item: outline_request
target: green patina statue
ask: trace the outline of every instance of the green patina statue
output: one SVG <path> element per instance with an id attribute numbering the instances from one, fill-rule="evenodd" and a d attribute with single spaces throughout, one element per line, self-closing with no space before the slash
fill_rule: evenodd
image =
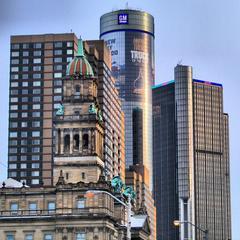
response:
<path id="1" fill-rule="evenodd" d="M 63 104 L 59 104 L 56 114 L 57 116 L 61 116 L 64 115 L 64 105 Z"/>
<path id="2" fill-rule="evenodd" d="M 101 123 L 103 120 L 102 114 L 101 110 L 98 110 L 98 119 Z"/>
<path id="3" fill-rule="evenodd" d="M 89 109 L 89 113 L 92 114 L 96 114 L 97 113 L 97 109 L 94 103 L 92 103 L 91 105 L 90 103 Z"/>
<path id="4" fill-rule="evenodd" d="M 129 197 L 129 195 L 132 200 L 135 199 L 136 195 L 136 193 L 134 192 L 132 187 L 124 185 L 120 177 L 119 176 L 115 176 L 115 178 L 114 176 L 111 182 L 111 186 L 113 187 L 115 193 L 122 193 L 125 197 Z"/>

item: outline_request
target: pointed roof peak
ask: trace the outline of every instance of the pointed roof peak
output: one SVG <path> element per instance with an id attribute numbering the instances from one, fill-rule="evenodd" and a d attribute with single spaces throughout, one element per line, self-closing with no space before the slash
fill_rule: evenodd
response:
<path id="1" fill-rule="evenodd" d="M 78 41 L 78 46 L 77 55 L 75 56 L 80 57 L 84 57 L 85 55 L 84 56 L 83 42 L 81 38 L 81 36 Z"/>

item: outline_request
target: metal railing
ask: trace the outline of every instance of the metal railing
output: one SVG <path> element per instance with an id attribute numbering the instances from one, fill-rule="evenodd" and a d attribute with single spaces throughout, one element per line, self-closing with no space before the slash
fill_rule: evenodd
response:
<path id="1" fill-rule="evenodd" d="M 77 115 L 67 115 L 57 116 L 55 117 L 55 121 L 67 121 L 65 120 L 70 121 L 88 121 L 97 120 L 97 118 L 96 114 L 81 114 Z"/>
<path id="2" fill-rule="evenodd" d="M 52 209 L 22 210 L 6 210 L 0 211 L 0 219 L 6 218 L 27 217 L 37 217 L 42 216 L 55 217 L 64 215 L 65 217 L 66 215 L 73 216 L 114 216 L 114 213 L 109 208 L 103 207 L 91 207 L 87 208 L 62 208 Z"/>

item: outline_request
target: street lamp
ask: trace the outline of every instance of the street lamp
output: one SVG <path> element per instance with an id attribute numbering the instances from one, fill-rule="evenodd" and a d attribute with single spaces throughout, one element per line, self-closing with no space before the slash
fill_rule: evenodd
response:
<path id="1" fill-rule="evenodd" d="M 107 191 L 101 190 L 88 190 L 86 193 L 86 195 L 91 194 L 104 193 L 110 196 L 119 203 L 123 205 L 125 208 L 126 206 L 127 212 L 127 239 L 130 240 L 131 240 L 131 197 L 132 196 L 128 195 L 128 200 L 127 204 L 116 197 Z"/>
<path id="2" fill-rule="evenodd" d="M 174 226 L 178 227 L 182 224 L 186 223 L 191 225 L 192 226 L 193 226 L 200 231 L 204 233 L 204 240 L 208 240 L 208 231 L 207 229 L 203 229 L 190 222 L 186 221 L 182 221 L 182 222 L 178 220 L 174 220 L 173 222 Z"/>

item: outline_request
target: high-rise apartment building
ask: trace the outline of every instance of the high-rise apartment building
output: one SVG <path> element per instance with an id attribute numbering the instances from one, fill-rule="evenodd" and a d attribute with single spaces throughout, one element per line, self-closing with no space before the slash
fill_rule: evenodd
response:
<path id="1" fill-rule="evenodd" d="M 77 47 L 77 39 L 75 35 L 71 33 L 69 34 L 48 34 L 44 35 L 12 36 L 11 39 L 10 92 L 9 103 L 9 139 L 8 176 L 24 182 L 29 185 L 52 185 L 53 144 L 53 119 L 55 110 L 62 99 L 62 78 L 65 74 L 68 62 L 73 58 L 75 50 Z"/>
<path id="2" fill-rule="evenodd" d="M 152 113 L 152 98 L 151 87 L 154 82 L 154 19 L 150 14 L 140 11 L 127 9 L 111 12 L 103 15 L 100 20 L 100 38 L 104 40 L 111 51 L 112 59 L 112 73 L 116 80 L 116 86 L 119 91 L 119 95 L 122 102 L 122 109 L 125 115 L 125 134 L 126 138 L 125 142 L 126 162 L 126 167 L 136 164 L 144 165 L 150 171 L 149 185 L 152 190 Z M 136 123 L 139 127 L 139 132 L 135 132 Z"/>
<path id="3" fill-rule="evenodd" d="M 173 225 L 173 220 L 187 221 L 203 229 L 208 231 L 208 239 L 217 239 L 222 240 L 231 238 L 230 183 L 229 169 L 228 122 L 228 115 L 223 113 L 223 88 L 221 84 L 198 80 L 192 78 L 192 67 L 179 65 L 175 69 L 175 81 L 155 87 L 153 89 L 153 132 L 154 152 L 153 156 L 154 162 L 154 185 L 155 201 L 157 208 L 157 228 L 158 240 L 175 239 L 203 239 L 204 233 L 188 223 L 181 224 L 180 229 L 176 229 Z"/>
<path id="4" fill-rule="evenodd" d="M 62 78 L 65 77 L 68 63 L 72 60 L 76 53 L 78 45 L 78 39 L 74 33 L 66 34 L 50 34 L 38 35 L 16 36 L 11 37 L 10 101 L 9 118 L 9 145 L 8 176 L 20 181 L 24 181 L 27 185 L 36 186 L 43 185 L 47 186 L 53 184 L 53 158 L 55 149 L 53 120 L 57 108 L 63 99 Z M 111 70 L 110 52 L 101 40 L 99 41 L 90 41 L 84 44 L 86 56 L 93 68 L 95 75 L 98 79 L 98 90 L 100 107 L 102 111 L 105 124 L 104 133 L 104 154 L 106 174 L 110 177 L 114 175 L 120 175 L 124 180 L 125 172 L 124 133 L 124 116 L 121 110 L 121 106 L 117 91 L 114 85 L 114 80 L 111 75 Z"/>

